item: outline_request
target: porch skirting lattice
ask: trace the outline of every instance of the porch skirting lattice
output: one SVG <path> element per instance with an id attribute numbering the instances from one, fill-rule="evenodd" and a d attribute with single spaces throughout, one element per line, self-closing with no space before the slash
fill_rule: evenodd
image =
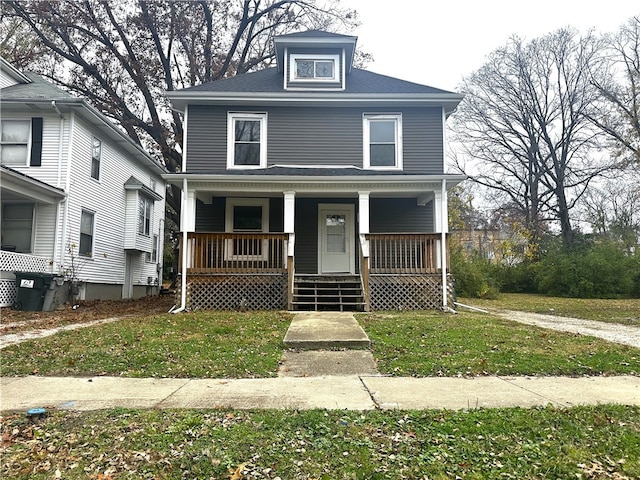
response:
<path id="1" fill-rule="evenodd" d="M 287 274 L 259 275 L 245 274 L 247 275 L 189 275 L 187 279 L 187 308 L 194 310 L 200 309 L 207 310 L 274 310 L 285 309 L 287 304 Z"/>
<path id="2" fill-rule="evenodd" d="M 441 274 L 425 275 L 392 275 L 370 274 L 370 307 L 373 311 L 396 310 L 419 310 L 442 309 L 442 278 Z M 451 275 L 447 275 L 447 300 L 449 306 L 453 306 L 454 297 L 453 282 Z"/>

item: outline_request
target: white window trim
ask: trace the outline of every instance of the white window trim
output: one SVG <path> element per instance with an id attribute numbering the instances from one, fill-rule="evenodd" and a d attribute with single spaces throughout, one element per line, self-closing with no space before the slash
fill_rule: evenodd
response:
<path id="1" fill-rule="evenodd" d="M 369 114 L 365 113 L 363 116 L 363 168 L 370 170 L 403 170 L 403 137 L 402 114 Z M 396 139 L 395 148 L 396 165 L 392 166 L 372 166 L 370 162 L 370 120 L 393 120 L 395 123 L 395 135 Z"/>
<path id="2" fill-rule="evenodd" d="M 97 212 L 93 210 L 85 208 L 81 208 L 80 223 L 78 233 L 78 255 L 82 257 L 87 259 L 94 258 L 96 237 Z M 89 254 L 83 253 L 80 252 L 80 241 L 82 233 L 81 231 L 82 225 L 82 213 L 85 212 L 93 216 L 92 230 L 91 247 Z"/>
<path id="3" fill-rule="evenodd" d="M 32 131 L 32 123 L 31 119 L 19 118 L 3 118 L 0 123 L 11 122 L 22 122 L 28 124 L 27 149 L 25 163 L 23 164 L 20 163 L 6 164 L 3 161 L 2 164 L 9 167 L 18 166 L 18 167 L 25 166 L 30 166 L 30 162 L 32 143 L 33 132 Z M 9 145 L 17 145 L 19 143 L 11 142 L 2 142 L 2 145 L 6 144 Z M 23 145 L 21 143 L 18 145 Z"/>
<path id="4" fill-rule="evenodd" d="M 289 82 L 299 82 L 316 83 L 320 82 L 325 83 L 340 83 L 341 79 L 340 76 L 340 55 L 322 54 L 290 54 L 289 73 Z M 329 60 L 333 62 L 333 78 L 325 77 L 315 77 L 315 71 L 314 73 L 314 77 L 310 78 L 300 78 L 296 77 L 296 63 L 298 60 L 317 61 L 327 61 Z"/>
<path id="5" fill-rule="evenodd" d="M 233 212 L 235 206 L 258 206 L 262 207 L 262 227 L 261 232 L 245 232 L 248 233 L 262 233 L 269 232 L 269 198 L 227 198 L 225 209 L 225 232 L 230 233 L 234 233 L 233 226 Z M 264 261 L 268 260 L 268 252 L 269 242 L 265 239 L 262 244 L 262 255 L 235 255 L 233 240 L 227 240 L 225 247 L 225 260 L 255 260 Z"/>
<path id="6" fill-rule="evenodd" d="M 153 214 L 154 200 L 145 195 L 138 193 L 138 213 L 137 218 L 138 222 L 137 229 L 137 234 L 142 236 L 149 237 L 152 235 L 153 229 Z M 141 216 L 140 211 L 140 202 L 143 201 L 148 205 L 148 211 L 146 208 L 145 211 L 146 215 Z M 145 224 L 144 220 L 148 217 L 149 219 L 149 231 L 145 233 Z M 141 218 L 142 220 L 142 233 L 141 230 Z"/>
<path id="7" fill-rule="evenodd" d="M 104 143 L 101 138 L 97 137 L 98 136 L 93 135 L 91 140 L 90 159 L 91 157 L 90 166 L 90 178 L 95 181 L 99 183 L 101 182 L 102 174 L 102 165 L 104 149 Z M 100 144 L 100 155 L 98 159 L 98 170 L 97 172 L 98 176 L 97 178 L 93 176 L 93 143 L 97 140 Z"/>
<path id="8" fill-rule="evenodd" d="M 266 168 L 267 164 L 267 113 L 245 112 L 228 112 L 227 137 L 227 169 L 253 169 Z M 235 165 L 235 124 L 236 120 L 260 120 L 260 160 L 259 165 Z"/>

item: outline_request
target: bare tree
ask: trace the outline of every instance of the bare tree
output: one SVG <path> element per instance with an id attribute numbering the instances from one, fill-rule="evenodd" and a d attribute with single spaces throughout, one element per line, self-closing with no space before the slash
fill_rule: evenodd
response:
<path id="1" fill-rule="evenodd" d="M 527 43 L 514 36 L 506 46 L 493 52 L 484 66 L 464 81 L 463 90 L 465 97 L 454 117 L 454 130 L 462 145 L 462 154 L 458 166 L 476 181 L 495 192 L 499 204 L 506 204 L 519 211 L 533 242 L 538 241 L 547 222 L 552 221 L 559 223 L 564 244 L 570 246 L 574 240 L 570 214 L 593 180 L 617 167 L 602 148 L 601 130 L 588 119 L 595 117 L 600 91 L 591 83 L 589 73 L 597 69 L 601 42 L 591 34 L 580 36 L 572 29 L 563 29 Z"/>
<path id="2" fill-rule="evenodd" d="M 604 60 L 609 68 L 594 71 L 592 77 L 592 82 L 604 97 L 603 105 L 599 115 L 592 116 L 591 120 L 608 134 L 614 142 L 617 156 L 626 157 L 640 165 L 640 17 L 632 17 L 616 34 L 605 37 L 606 45 L 604 52 Z"/>
<path id="3" fill-rule="evenodd" d="M 2 36 L 7 37 L 7 30 L 18 19 L 26 25 L 33 36 L 48 52 L 47 56 L 33 59 L 27 66 L 71 92 L 87 98 L 93 105 L 123 128 L 129 136 L 163 161 L 169 171 L 180 171 L 182 160 L 183 125 L 181 116 L 170 108 L 163 92 L 191 86 L 268 66 L 273 59 L 271 39 L 276 35 L 302 29 L 349 30 L 357 24 L 356 12 L 338 8 L 336 0 L 200 0 L 187 2 L 176 0 L 83 0 L 35 1 L 3 1 Z M 176 222 L 179 217 L 179 195 L 177 189 L 168 195 L 168 217 Z"/>

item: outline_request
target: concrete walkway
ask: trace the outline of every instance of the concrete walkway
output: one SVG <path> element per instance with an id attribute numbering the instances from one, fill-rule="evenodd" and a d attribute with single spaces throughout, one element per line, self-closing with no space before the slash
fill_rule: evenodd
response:
<path id="1" fill-rule="evenodd" d="M 548 405 L 567 406 L 608 403 L 640 405 L 640 377 L 627 376 L 605 377 L 502 377 L 496 376 L 465 378 L 402 378 L 380 376 L 370 351 L 362 349 L 370 340 L 351 314 L 297 314 L 285 338 L 287 346 L 302 349 L 286 351 L 278 378 L 246 379 L 171 379 L 103 377 L 82 378 L 29 376 L 0 378 L 0 411 L 25 411 L 32 408 L 87 410 L 119 407 L 132 408 L 224 408 L 249 409 L 341 409 L 362 411 L 376 409 L 467 409 L 522 406 L 529 407 Z M 327 346 L 341 350 L 308 350 Z M 345 346 L 357 347 L 357 350 L 344 350 Z"/>

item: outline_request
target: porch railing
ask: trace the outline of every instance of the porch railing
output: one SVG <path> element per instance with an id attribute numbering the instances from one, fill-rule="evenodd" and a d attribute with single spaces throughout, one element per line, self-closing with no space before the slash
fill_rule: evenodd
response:
<path id="1" fill-rule="evenodd" d="M 52 273 L 53 259 L 32 255 L 3 250 L 0 253 L 0 271 L 6 272 L 19 271 L 46 273 Z"/>
<path id="2" fill-rule="evenodd" d="M 190 232 L 188 237 L 186 250 L 180 245 L 180 252 L 187 255 L 187 274 L 238 274 L 287 273 L 287 243 L 288 235 L 279 233 L 210 233 Z"/>
<path id="3" fill-rule="evenodd" d="M 369 270 L 371 274 L 430 274 L 440 272 L 441 264 L 441 234 L 407 233 L 379 234 L 367 234 L 369 257 Z"/>

